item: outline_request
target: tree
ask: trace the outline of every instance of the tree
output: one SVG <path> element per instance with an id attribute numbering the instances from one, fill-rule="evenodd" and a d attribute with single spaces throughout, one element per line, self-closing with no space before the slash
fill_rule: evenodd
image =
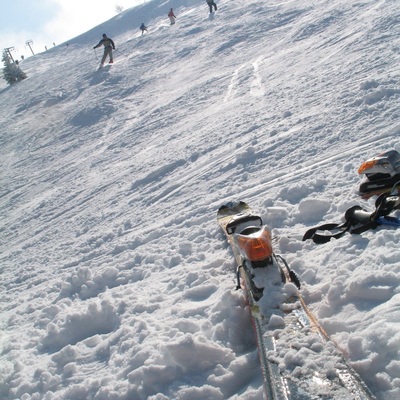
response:
<path id="1" fill-rule="evenodd" d="M 21 70 L 18 64 L 12 60 L 7 50 L 4 50 L 3 53 L 2 60 L 4 64 L 3 73 L 3 77 L 7 82 L 10 85 L 18 82 L 26 78 L 27 77 L 25 73 Z"/>

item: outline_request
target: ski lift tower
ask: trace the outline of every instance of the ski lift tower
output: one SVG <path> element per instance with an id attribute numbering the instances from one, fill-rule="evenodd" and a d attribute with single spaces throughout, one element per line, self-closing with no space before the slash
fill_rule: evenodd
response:
<path id="1" fill-rule="evenodd" d="M 31 40 L 27 40 L 26 43 L 30 49 L 32 53 L 33 56 L 34 54 L 34 53 L 32 49 L 31 44 L 33 44 L 33 41 Z"/>
<path id="2" fill-rule="evenodd" d="M 4 50 L 7 54 L 9 58 L 9 60 L 10 58 L 13 64 L 15 62 L 12 56 L 11 51 L 14 50 L 14 47 L 8 47 L 10 48 L 5 48 Z"/>

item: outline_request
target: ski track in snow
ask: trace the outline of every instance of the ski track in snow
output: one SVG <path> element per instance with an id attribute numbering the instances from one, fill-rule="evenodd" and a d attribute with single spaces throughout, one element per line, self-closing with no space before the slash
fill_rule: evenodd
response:
<path id="1" fill-rule="evenodd" d="M 375 200 L 361 200 L 356 193 L 360 180 L 356 170 L 362 162 L 384 150 L 397 147 L 400 130 L 398 104 L 400 96 L 398 63 L 400 3 L 394 0 L 298 2 L 290 1 L 217 1 L 219 10 L 211 17 L 204 1 L 174 1 L 177 23 L 170 27 L 166 15 L 171 5 L 163 0 L 154 0 L 125 12 L 63 45 L 29 58 L 19 64 L 29 78 L 13 86 L 0 88 L 0 273 L 0 398 L 5 400 L 106 399 L 120 400 L 211 399 L 262 399 L 261 376 L 249 314 L 240 291 L 235 291 L 234 259 L 215 220 L 218 207 L 230 199 L 244 199 L 271 225 L 277 249 L 302 279 L 304 299 L 379 400 L 399 399 L 400 338 L 399 334 L 400 232 L 390 228 L 345 237 L 322 246 L 299 240 L 309 227 L 325 222 L 339 222 L 348 207 L 357 204 L 371 210 Z M 91 49 L 105 31 L 116 41 L 115 64 L 96 71 L 102 51 Z M 297 354 L 296 360 L 284 359 L 287 368 L 306 368 L 309 361 Z M 144 20 L 150 31 L 141 37 L 138 27 Z M 315 360 L 322 363 L 322 354 L 314 353 Z"/>

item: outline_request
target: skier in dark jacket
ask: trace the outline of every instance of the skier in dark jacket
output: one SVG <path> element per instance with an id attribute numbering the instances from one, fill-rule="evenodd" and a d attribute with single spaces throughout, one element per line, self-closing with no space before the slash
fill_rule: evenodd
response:
<path id="1" fill-rule="evenodd" d="M 143 22 L 140 27 L 141 32 L 142 30 L 142 36 L 144 33 L 145 30 L 147 33 L 147 28 Z"/>
<path id="2" fill-rule="evenodd" d="M 211 14 L 213 12 L 213 8 L 214 6 L 214 10 L 217 11 L 217 6 L 215 2 L 213 1 L 215 0 L 206 0 L 207 3 L 209 7 L 210 11 Z"/>
<path id="3" fill-rule="evenodd" d="M 173 11 L 173 8 L 171 8 L 168 14 L 169 20 L 170 18 L 170 23 L 171 25 L 175 24 L 175 21 L 176 17 Z"/>
<path id="4" fill-rule="evenodd" d="M 104 46 L 104 53 L 101 60 L 101 68 L 103 65 L 108 55 L 109 57 L 109 63 L 113 63 L 113 57 L 112 50 L 115 50 L 115 45 L 112 39 L 108 38 L 106 34 L 102 34 L 102 38 L 100 41 L 97 45 L 92 48 L 96 49 L 102 45 Z"/>

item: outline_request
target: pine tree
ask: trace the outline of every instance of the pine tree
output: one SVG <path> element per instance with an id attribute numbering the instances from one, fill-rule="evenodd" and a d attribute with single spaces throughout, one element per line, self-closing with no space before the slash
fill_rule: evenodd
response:
<path id="1" fill-rule="evenodd" d="M 12 61 L 8 54 L 6 50 L 4 50 L 3 53 L 2 60 L 4 63 L 3 73 L 3 77 L 7 82 L 10 85 L 18 82 L 26 78 L 27 77 L 25 73 L 21 70 L 17 63 Z"/>

